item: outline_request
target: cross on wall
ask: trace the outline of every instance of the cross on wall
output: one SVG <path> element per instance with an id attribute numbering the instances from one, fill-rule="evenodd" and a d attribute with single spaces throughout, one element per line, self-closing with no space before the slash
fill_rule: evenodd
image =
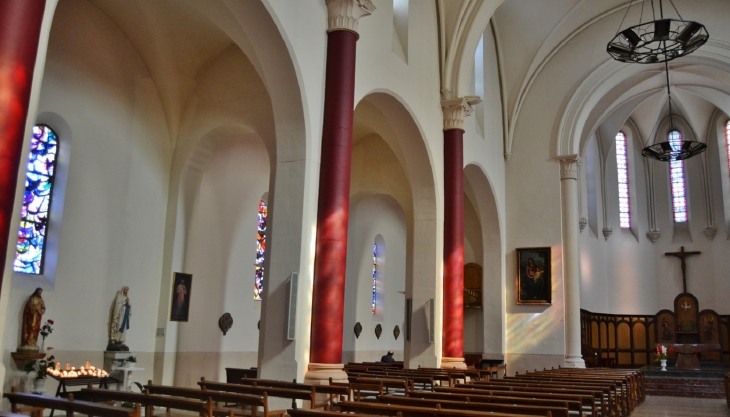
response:
<path id="1" fill-rule="evenodd" d="M 699 251 L 685 252 L 684 247 L 685 246 L 681 246 L 680 252 L 671 252 L 665 253 L 665 256 L 671 256 L 679 258 L 681 261 L 681 266 L 683 282 L 683 292 L 685 293 L 687 292 L 686 281 L 686 258 L 693 255 L 698 255 L 702 253 Z"/>

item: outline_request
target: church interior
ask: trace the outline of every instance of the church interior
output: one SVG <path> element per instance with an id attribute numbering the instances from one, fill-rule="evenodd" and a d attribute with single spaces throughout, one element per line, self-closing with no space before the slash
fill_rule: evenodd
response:
<path id="1" fill-rule="evenodd" d="M 34 0 L 38 14 L 36 53 L 30 73 L 16 180 L 1 198 L 9 202 L 6 258 L 0 288 L 0 324 L 3 356 L 0 368 L 2 392 L 30 383 L 22 361 L 11 356 L 21 347 L 29 298 L 39 287 L 52 332 L 38 337 L 38 348 L 62 364 L 104 366 L 115 343 L 128 349 L 111 354 L 136 357 L 131 381 L 196 388 L 199 380 L 226 381 L 226 368 L 257 368 L 258 378 L 304 382 L 317 372 L 342 372 L 342 364 L 378 361 L 388 350 L 407 369 L 506 363 L 506 375 L 539 369 L 605 366 L 634 370 L 654 363 L 657 343 L 718 345 L 701 360 L 730 365 L 730 81 L 730 2 L 723 0 L 549 0 L 155 0 Z M 607 53 L 606 45 L 626 27 L 658 19 L 662 17 L 700 22 L 710 36 L 700 48 L 666 63 L 620 62 Z M 23 209 L 36 136 L 41 131 L 56 142 L 38 263 L 22 267 Z M 672 134 L 706 145 L 706 151 L 682 162 L 665 162 L 641 156 L 644 148 L 672 139 Z M 0 46 L 0 99 L 13 80 Z M 356 39 L 356 48 L 333 53 L 338 32 Z M 344 127 L 328 105 L 345 97 Z M 24 41 L 9 31 L 0 31 L 0 44 Z M 347 134 L 345 145 L 328 146 L 327 137 Z M 350 89 L 339 96 L 329 88 L 339 80 Z M 324 258 L 335 252 L 343 256 L 337 265 Z M 54 393 L 58 382 L 49 380 L 45 393 Z"/>

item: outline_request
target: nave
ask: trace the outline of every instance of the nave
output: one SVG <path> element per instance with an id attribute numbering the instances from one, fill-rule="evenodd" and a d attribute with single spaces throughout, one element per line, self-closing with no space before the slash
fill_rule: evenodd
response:
<path id="1" fill-rule="evenodd" d="M 468 370 L 423 368 L 405 369 L 390 363 L 359 363 L 347 365 L 348 380 L 312 385 L 254 378 L 234 378 L 225 383 L 200 379 L 197 389 L 158 385 L 149 380 L 142 393 L 89 387 L 62 398 L 13 391 L 4 395 L 10 402 L 12 412 L 29 411 L 42 415 L 45 409 L 65 411 L 69 416 L 75 412 L 92 415 L 129 416 L 170 415 L 170 410 L 196 413 L 204 417 L 250 415 L 304 417 L 325 417 L 370 415 L 408 417 L 479 417 L 484 416 L 507 417 L 541 416 L 554 417 L 629 417 L 646 398 L 643 371 L 621 370 L 605 368 L 581 369 L 558 369 L 530 372 L 512 377 L 505 376 L 502 370 Z M 285 409 L 277 409 L 288 401 L 292 403 Z"/>

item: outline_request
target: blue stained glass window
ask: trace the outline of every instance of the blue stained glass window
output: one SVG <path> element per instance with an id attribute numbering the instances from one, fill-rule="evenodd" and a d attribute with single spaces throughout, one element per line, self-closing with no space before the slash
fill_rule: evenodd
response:
<path id="1" fill-rule="evenodd" d="M 728 120 L 725 125 L 725 130 L 726 148 L 728 163 L 728 169 L 730 173 L 730 120 Z"/>
<path id="2" fill-rule="evenodd" d="M 675 222 L 687 222 L 687 210 L 685 184 L 684 161 L 670 161 L 670 172 L 672 199 L 673 213 Z M 679 131 L 673 130 L 668 134 L 668 141 L 674 150 L 679 150 L 682 145 L 682 137 Z"/>
<path id="3" fill-rule="evenodd" d="M 55 164 L 58 147 L 57 135 L 52 129 L 44 125 L 35 125 L 33 129 L 28 160 L 24 195 L 21 210 L 21 217 L 14 263 L 14 271 L 22 273 L 35 274 L 43 274 L 44 253 L 55 170 Z"/>
<path id="4" fill-rule="evenodd" d="M 630 215 L 630 206 L 627 157 L 627 142 L 625 134 L 620 131 L 616 136 L 615 140 L 616 144 L 616 153 L 618 180 L 619 207 L 620 221 L 620 228 L 631 228 Z"/>
<path id="5" fill-rule="evenodd" d="M 266 235 L 267 227 L 266 223 L 268 212 L 266 201 L 260 200 L 258 211 L 258 224 L 256 246 L 255 274 L 254 295 L 254 300 L 261 301 L 263 293 L 264 271 L 264 265 L 266 246 Z"/>
<path id="6" fill-rule="evenodd" d="M 372 298 L 371 302 L 372 306 L 372 313 L 375 314 L 376 312 L 376 286 L 377 280 L 376 282 L 377 274 L 377 245 L 375 242 L 373 245 L 373 255 L 372 290 Z"/>

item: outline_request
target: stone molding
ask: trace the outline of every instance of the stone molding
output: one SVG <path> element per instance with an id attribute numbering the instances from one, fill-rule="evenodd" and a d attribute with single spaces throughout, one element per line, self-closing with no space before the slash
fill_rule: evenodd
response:
<path id="1" fill-rule="evenodd" d="M 325 0 L 328 11 L 328 27 L 327 32 L 342 30 L 349 31 L 358 34 L 357 30 L 359 19 L 363 17 L 368 16 L 376 9 L 370 0 Z"/>
<path id="2" fill-rule="evenodd" d="M 659 238 L 661 234 L 659 230 L 657 229 L 653 229 L 646 233 L 649 240 L 653 243 L 655 243 Z"/>
<path id="3" fill-rule="evenodd" d="M 310 362 L 308 366 L 308 370 L 305 375 L 304 380 L 305 383 L 311 385 L 325 385 L 329 384 L 329 380 L 331 377 L 333 382 L 348 382 L 348 377 L 344 370 L 344 364 L 328 364 L 312 363 Z"/>

